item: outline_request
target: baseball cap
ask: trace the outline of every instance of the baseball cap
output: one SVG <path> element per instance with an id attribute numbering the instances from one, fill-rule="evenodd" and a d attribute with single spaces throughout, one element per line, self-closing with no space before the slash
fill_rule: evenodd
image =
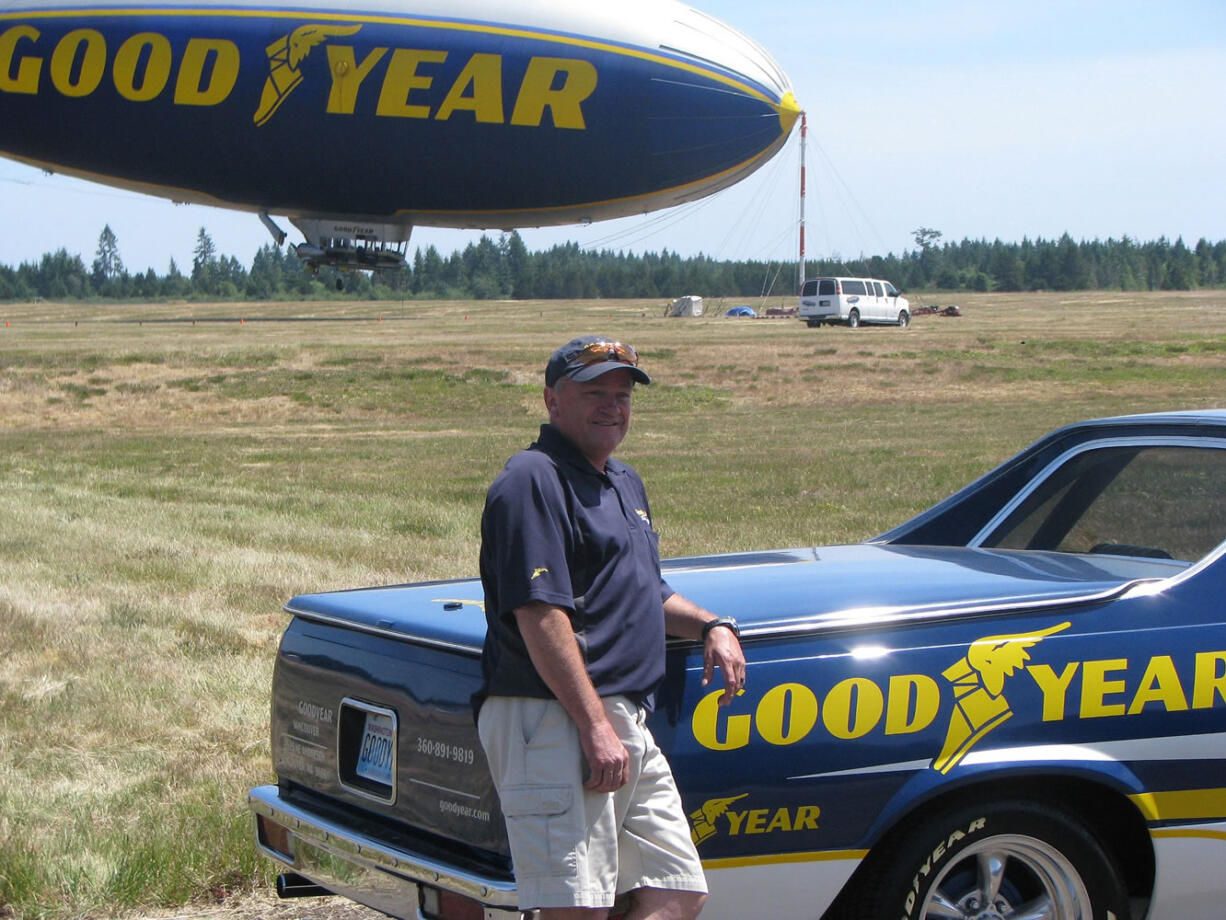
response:
<path id="1" fill-rule="evenodd" d="M 651 378 L 638 366 L 638 355 L 633 347 L 604 336 L 590 335 L 573 339 L 556 350 L 550 358 L 545 371 L 545 386 L 553 387 L 563 375 L 579 382 L 590 380 L 610 371 L 621 369 L 628 369 L 637 383 L 650 384 Z"/>

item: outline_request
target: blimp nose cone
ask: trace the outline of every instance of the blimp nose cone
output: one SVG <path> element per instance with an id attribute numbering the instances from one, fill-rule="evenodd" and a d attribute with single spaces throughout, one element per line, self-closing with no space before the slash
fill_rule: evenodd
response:
<path id="1" fill-rule="evenodd" d="M 802 111 L 793 93 L 788 90 L 778 106 L 781 130 L 784 135 L 788 135 Z"/>

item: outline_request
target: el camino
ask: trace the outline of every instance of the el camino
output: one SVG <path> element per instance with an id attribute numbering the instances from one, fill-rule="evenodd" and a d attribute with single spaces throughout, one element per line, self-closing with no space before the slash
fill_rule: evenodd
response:
<path id="1" fill-rule="evenodd" d="M 668 676 L 658 695 L 651 728 L 672 763 L 712 892 L 704 918 L 769 916 L 792 920 L 1220 918 L 1226 894 L 1226 491 L 1226 410 L 1103 418 L 1061 428 L 919 516 L 865 543 L 672 560 L 664 564 L 668 583 L 698 603 L 738 617 L 749 667 L 749 688 L 726 709 L 701 684 L 701 649 L 689 641 L 670 644 Z M 249 792 L 259 848 L 283 867 L 279 886 L 285 895 L 335 892 L 397 917 L 454 920 L 520 918 L 503 822 L 473 723 L 468 699 L 477 685 L 484 623 L 480 582 L 471 580 L 373 588 L 296 597 L 279 651 L 272 690 L 272 751 L 278 782 Z"/>

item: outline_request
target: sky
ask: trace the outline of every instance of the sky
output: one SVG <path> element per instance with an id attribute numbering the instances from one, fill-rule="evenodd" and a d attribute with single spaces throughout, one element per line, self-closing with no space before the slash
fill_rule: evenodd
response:
<path id="1" fill-rule="evenodd" d="M 992 3 L 945 0 L 834 2 L 830 0 L 697 0 L 692 4 L 750 35 L 781 63 L 807 116 L 805 231 L 808 258 L 853 257 L 914 249 L 916 228 L 938 229 L 944 240 L 1056 238 L 1066 231 L 1076 239 L 1226 239 L 1226 121 L 1221 93 L 1226 83 L 1226 4 L 1220 0 L 1065 0 Z M 254 214 L 167 201 L 56 175 L 0 159 L 0 264 L 15 266 L 63 247 L 92 263 L 104 224 L 113 228 L 127 270 L 166 272 L 171 259 L 188 271 L 200 227 L 210 234 L 218 251 L 249 266 L 256 251 L 272 239 Z M 666 249 L 685 255 L 795 263 L 798 251 L 800 149 L 798 128 L 782 151 L 745 181 L 706 199 L 654 214 L 581 226 L 520 230 L 529 250 L 574 241 L 587 248 L 643 252 Z M 434 245 L 445 255 L 479 238 L 481 232 L 415 228 L 409 249 Z"/>

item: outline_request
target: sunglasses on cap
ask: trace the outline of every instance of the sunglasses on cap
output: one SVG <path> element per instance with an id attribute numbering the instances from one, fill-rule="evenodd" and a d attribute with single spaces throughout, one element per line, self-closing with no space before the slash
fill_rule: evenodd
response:
<path id="1" fill-rule="evenodd" d="M 568 359 L 568 364 L 578 363 L 584 365 L 589 365 L 611 361 L 637 367 L 639 360 L 637 352 L 632 346 L 618 342 L 593 342 L 584 346 L 574 355 Z"/>

